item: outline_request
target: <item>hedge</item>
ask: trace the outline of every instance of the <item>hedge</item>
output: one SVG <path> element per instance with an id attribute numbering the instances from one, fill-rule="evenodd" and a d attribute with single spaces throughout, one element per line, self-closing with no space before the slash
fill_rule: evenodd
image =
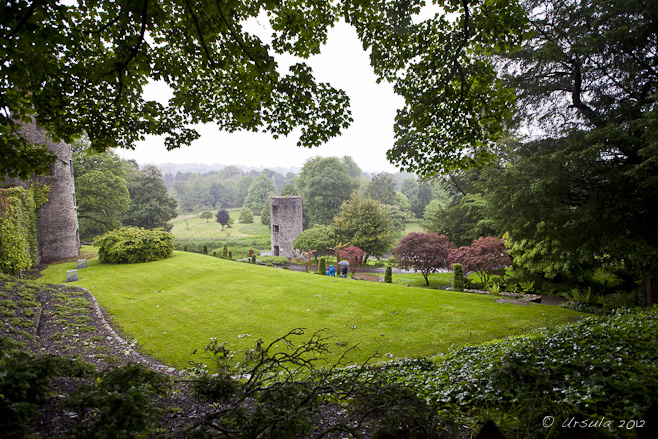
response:
<path id="1" fill-rule="evenodd" d="M 174 246 L 173 243 L 173 234 L 160 229 L 148 230 L 142 228 L 132 227 L 125 227 L 108 232 L 94 240 L 94 246 L 98 247 L 99 259 L 101 263 L 116 264 L 126 264 L 152 261 L 164 259 L 173 255 Z"/>
<path id="2" fill-rule="evenodd" d="M 49 191 L 48 186 L 34 184 L 29 190 L 19 187 L 15 187 L 7 189 L 0 189 L 0 271 L 11 274 L 17 273 L 36 265 L 38 252 L 37 235 L 37 221 L 36 208 L 46 202 Z"/>

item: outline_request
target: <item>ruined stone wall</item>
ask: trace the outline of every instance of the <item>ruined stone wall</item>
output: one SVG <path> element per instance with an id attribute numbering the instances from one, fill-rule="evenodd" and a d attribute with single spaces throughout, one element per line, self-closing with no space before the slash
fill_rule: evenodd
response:
<path id="1" fill-rule="evenodd" d="M 33 177 L 33 181 L 50 186 L 50 192 L 47 202 L 37 210 L 37 239 L 39 250 L 40 262 L 53 262 L 78 257 L 80 253 L 80 246 L 77 214 L 75 200 L 75 191 L 72 167 L 72 154 L 70 145 L 62 142 L 56 143 L 46 136 L 46 131 L 32 124 L 22 126 L 21 130 L 27 140 L 35 144 L 44 144 L 57 155 L 57 159 L 51 167 L 51 172 L 44 176 Z M 6 178 L 5 183 L 26 188 L 30 188 L 30 182 Z"/>
<path id="2" fill-rule="evenodd" d="M 270 199 L 270 213 L 271 243 L 272 255 L 283 256 L 289 258 L 298 257 L 299 255 L 297 251 L 293 249 L 293 240 L 303 231 L 302 214 L 302 198 L 299 196 L 277 197 L 273 196 Z"/>

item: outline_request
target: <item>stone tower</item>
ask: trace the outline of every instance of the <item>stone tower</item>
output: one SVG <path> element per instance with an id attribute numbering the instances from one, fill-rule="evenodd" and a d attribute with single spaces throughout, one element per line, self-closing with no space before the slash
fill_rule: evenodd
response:
<path id="1" fill-rule="evenodd" d="M 77 258 L 80 254 L 80 245 L 72 164 L 72 154 L 70 145 L 63 142 L 55 143 L 47 135 L 45 130 L 38 127 L 34 123 L 21 126 L 21 131 L 26 139 L 33 144 L 45 144 L 47 148 L 56 154 L 57 160 L 53 163 L 49 174 L 31 178 L 36 182 L 50 186 L 48 201 L 37 210 L 37 231 L 38 253 L 41 262 L 54 262 L 72 258 Z M 4 180 L 11 185 L 29 188 L 31 182 L 8 178 Z"/>
<path id="2" fill-rule="evenodd" d="M 303 231 L 302 214 L 302 198 L 299 196 L 287 196 L 283 197 L 275 196 L 270 196 L 271 246 L 272 256 L 283 256 L 289 258 L 300 256 L 293 248 L 293 240 Z"/>

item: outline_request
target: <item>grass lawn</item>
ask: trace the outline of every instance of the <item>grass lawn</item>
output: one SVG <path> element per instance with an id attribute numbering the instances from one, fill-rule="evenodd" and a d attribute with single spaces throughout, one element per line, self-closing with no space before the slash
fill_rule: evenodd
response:
<path id="1" fill-rule="evenodd" d="M 190 239 L 209 238 L 216 239 L 254 237 L 270 237 L 270 228 L 260 222 L 260 216 L 254 215 L 254 223 L 250 224 L 242 224 L 238 222 L 239 214 L 240 209 L 229 209 L 229 213 L 234 222 L 230 228 L 225 226 L 223 231 L 221 224 L 216 222 L 215 218 L 207 220 L 199 218 L 198 216 L 183 218 L 175 222 L 172 231 L 176 239 Z"/>
<path id="2" fill-rule="evenodd" d="M 182 368 L 188 364 L 191 351 L 203 348 L 211 337 L 227 342 L 231 349 L 238 351 L 251 348 L 257 338 L 270 341 L 297 327 L 305 328 L 310 332 L 325 328 L 334 336 L 333 355 L 339 355 L 349 346 L 359 345 L 353 361 L 360 362 L 376 352 L 392 357 L 426 356 L 446 352 L 452 347 L 483 342 L 525 332 L 531 328 L 557 325 L 579 318 L 581 314 L 560 308 L 534 304 L 527 306 L 497 303 L 493 297 L 328 277 L 229 261 L 197 254 L 177 251 L 168 260 L 131 265 L 105 265 L 92 258 L 88 268 L 80 271 L 80 281 L 73 283 L 90 290 L 113 319 L 114 326 L 121 329 L 125 338 L 135 339 L 143 352 L 167 364 Z M 75 262 L 48 266 L 40 280 L 51 283 L 63 283 L 66 270 L 75 268 Z"/>
<path id="3" fill-rule="evenodd" d="M 416 220 L 414 221 L 410 221 L 406 223 L 406 225 L 405 229 L 402 233 L 402 236 L 406 236 L 408 234 L 412 232 L 421 233 L 425 232 L 425 230 L 422 226 L 420 220 Z"/>

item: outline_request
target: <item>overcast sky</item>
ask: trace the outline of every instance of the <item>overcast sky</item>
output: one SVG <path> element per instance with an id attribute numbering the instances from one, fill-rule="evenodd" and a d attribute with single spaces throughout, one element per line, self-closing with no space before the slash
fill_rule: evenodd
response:
<path id="1" fill-rule="evenodd" d="M 136 159 L 138 163 L 194 163 L 253 166 L 258 167 L 301 167 L 308 158 L 315 156 L 351 156 L 364 171 L 373 172 L 379 171 L 398 172 L 387 160 L 386 151 L 393 145 L 393 125 L 397 108 L 403 106 L 402 98 L 394 94 L 391 85 L 386 83 L 377 84 L 367 56 L 351 26 L 341 22 L 329 31 L 329 38 L 321 53 L 308 61 L 317 80 L 329 83 L 336 88 L 345 90 L 350 98 L 354 122 L 342 135 L 317 148 L 311 149 L 296 147 L 298 138 L 294 132 L 288 137 L 275 140 L 269 134 L 244 132 L 230 134 L 219 132 L 215 125 L 196 126 L 201 136 L 191 146 L 172 151 L 166 151 L 163 138 L 152 136 L 145 141 L 137 144 L 136 150 L 118 150 L 119 155 L 128 159 Z M 147 90 L 147 99 L 157 99 L 165 102 L 168 97 L 167 89 L 154 85 Z M 257 25 L 264 33 L 268 32 L 260 20 Z"/>

